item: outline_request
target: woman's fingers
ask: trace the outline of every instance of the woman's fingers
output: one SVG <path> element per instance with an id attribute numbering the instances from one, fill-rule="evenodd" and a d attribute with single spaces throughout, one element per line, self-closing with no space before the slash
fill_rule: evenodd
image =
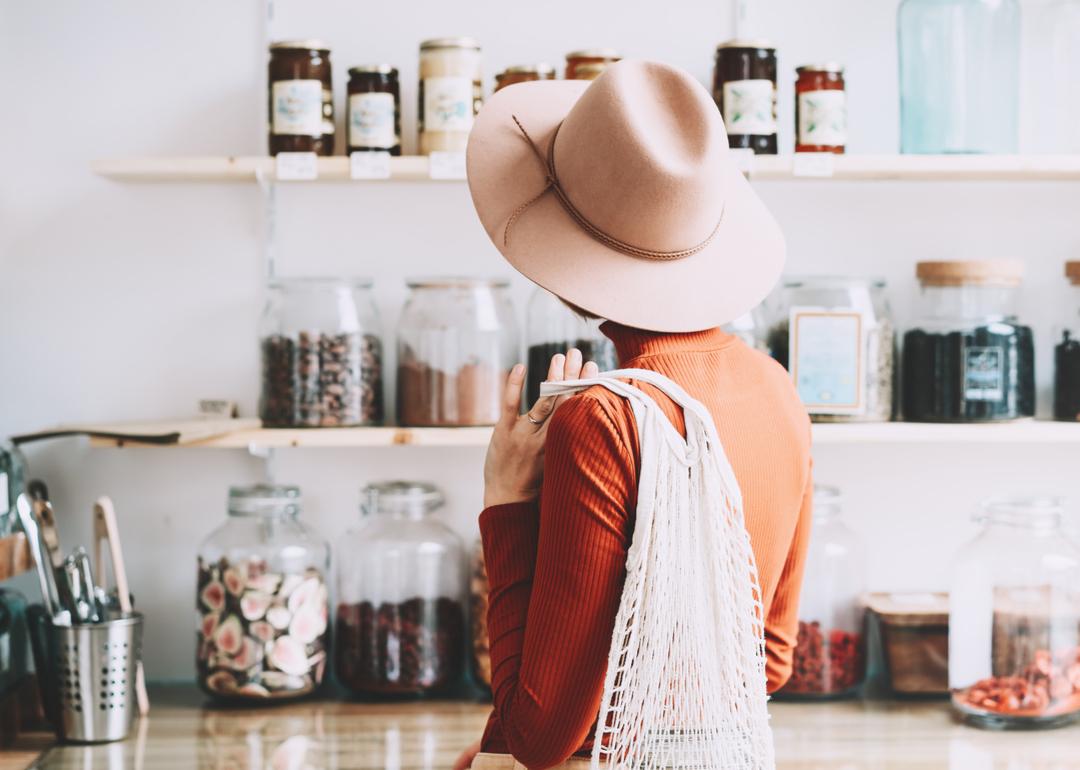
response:
<path id="1" fill-rule="evenodd" d="M 575 348 L 571 348 L 567 353 L 565 358 L 563 379 L 568 380 L 578 379 L 581 373 L 583 360 L 581 351 Z"/>
<path id="2" fill-rule="evenodd" d="M 563 377 L 567 356 L 562 354 L 557 354 L 551 358 L 549 366 L 547 381 L 562 381 Z"/>
<path id="3" fill-rule="evenodd" d="M 583 379 L 590 379 L 598 376 L 599 372 L 598 366 L 593 360 L 585 363 L 582 368 L 580 377 Z"/>
<path id="4" fill-rule="evenodd" d="M 504 400 L 501 421 L 511 427 L 518 418 L 520 411 L 522 392 L 525 376 L 525 366 L 517 363 L 511 370 L 507 378 L 504 393 Z"/>

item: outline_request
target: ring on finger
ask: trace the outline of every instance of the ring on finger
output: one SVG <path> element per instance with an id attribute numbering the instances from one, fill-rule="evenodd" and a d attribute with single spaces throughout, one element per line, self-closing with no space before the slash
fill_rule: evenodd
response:
<path id="1" fill-rule="evenodd" d="M 526 413 L 526 417 L 530 423 L 536 426 L 542 426 L 546 420 L 546 415 L 543 419 L 538 420 L 533 417 L 531 413 Z"/>

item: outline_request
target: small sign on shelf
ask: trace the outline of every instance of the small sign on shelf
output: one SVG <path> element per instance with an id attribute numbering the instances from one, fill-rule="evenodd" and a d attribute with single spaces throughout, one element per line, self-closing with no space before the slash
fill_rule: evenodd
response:
<path id="1" fill-rule="evenodd" d="M 391 156 L 389 152 L 383 151 L 350 152 L 350 178 L 354 180 L 370 180 L 389 179 L 391 175 Z"/>
<path id="2" fill-rule="evenodd" d="M 275 178 L 279 181 L 313 181 L 318 179 L 318 166 L 316 152 L 279 152 L 275 157 Z"/>
<path id="3" fill-rule="evenodd" d="M 429 178 L 436 180 L 466 180 L 466 173 L 465 152 L 446 152 L 436 151 L 429 154 Z"/>

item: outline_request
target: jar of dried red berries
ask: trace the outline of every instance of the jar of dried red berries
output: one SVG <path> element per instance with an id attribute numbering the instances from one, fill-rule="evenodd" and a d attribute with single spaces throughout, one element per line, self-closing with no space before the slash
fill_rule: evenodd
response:
<path id="1" fill-rule="evenodd" d="M 829 487 L 814 487 L 813 524 L 800 603 L 798 635 L 791 678 L 778 694 L 785 697 L 804 699 L 838 698 L 855 694 L 865 679 L 864 607 L 861 598 L 864 588 L 864 548 L 860 537 L 844 524 L 841 514 L 841 499 L 837 489 Z"/>
<path id="2" fill-rule="evenodd" d="M 955 559 L 950 601 L 949 680 L 953 706 L 965 721 L 981 727 L 998 728 L 1055 727 L 1080 717 L 1080 550 L 1062 531 L 1062 501 L 1046 497 L 999 498 L 983 504 L 977 518 L 983 530 Z"/>
<path id="3" fill-rule="evenodd" d="M 335 648 L 336 673 L 340 682 L 356 694 L 386 696 L 437 694 L 459 685 L 464 671 L 467 633 L 465 603 L 465 558 L 462 543 L 452 530 L 432 515 L 445 502 L 441 491 L 427 483 L 397 481 L 369 485 L 362 492 L 363 522 L 358 529 L 346 533 L 339 546 L 344 557 L 338 571 L 338 603 Z"/>

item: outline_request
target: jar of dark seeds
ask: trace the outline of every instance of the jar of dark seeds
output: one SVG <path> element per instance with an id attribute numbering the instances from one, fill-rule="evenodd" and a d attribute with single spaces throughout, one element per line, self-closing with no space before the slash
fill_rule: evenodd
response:
<path id="1" fill-rule="evenodd" d="M 1054 414 L 1055 419 L 1065 421 L 1080 421 L 1080 261 L 1071 261 L 1066 264 L 1065 272 L 1071 287 L 1070 298 L 1065 306 L 1068 313 L 1068 322 L 1057 330 L 1054 353 L 1055 363 Z"/>
<path id="2" fill-rule="evenodd" d="M 772 320 L 765 340 L 770 354 L 790 371 L 800 396 L 812 419 L 817 422 L 868 421 L 889 421 L 893 413 L 895 368 L 895 343 L 894 328 L 885 294 L 885 282 L 877 279 L 813 276 L 786 279 L 770 304 Z"/>
<path id="3" fill-rule="evenodd" d="M 259 414 L 266 427 L 338 427 L 382 424 L 383 420 L 383 362 L 381 332 L 369 281 L 355 279 L 293 278 L 273 282 L 262 324 L 262 385 Z"/>
<path id="4" fill-rule="evenodd" d="M 371 696 L 411 696 L 443 693 L 462 683 L 468 636 L 465 590 L 465 557 L 462 543 L 455 533 L 433 513 L 443 505 L 443 494 L 431 484 L 399 481 L 373 484 L 362 490 L 362 525 L 346 533 L 340 542 L 341 553 L 349 555 L 339 565 L 335 647 L 335 670 L 339 681 L 353 693 Z"/>

